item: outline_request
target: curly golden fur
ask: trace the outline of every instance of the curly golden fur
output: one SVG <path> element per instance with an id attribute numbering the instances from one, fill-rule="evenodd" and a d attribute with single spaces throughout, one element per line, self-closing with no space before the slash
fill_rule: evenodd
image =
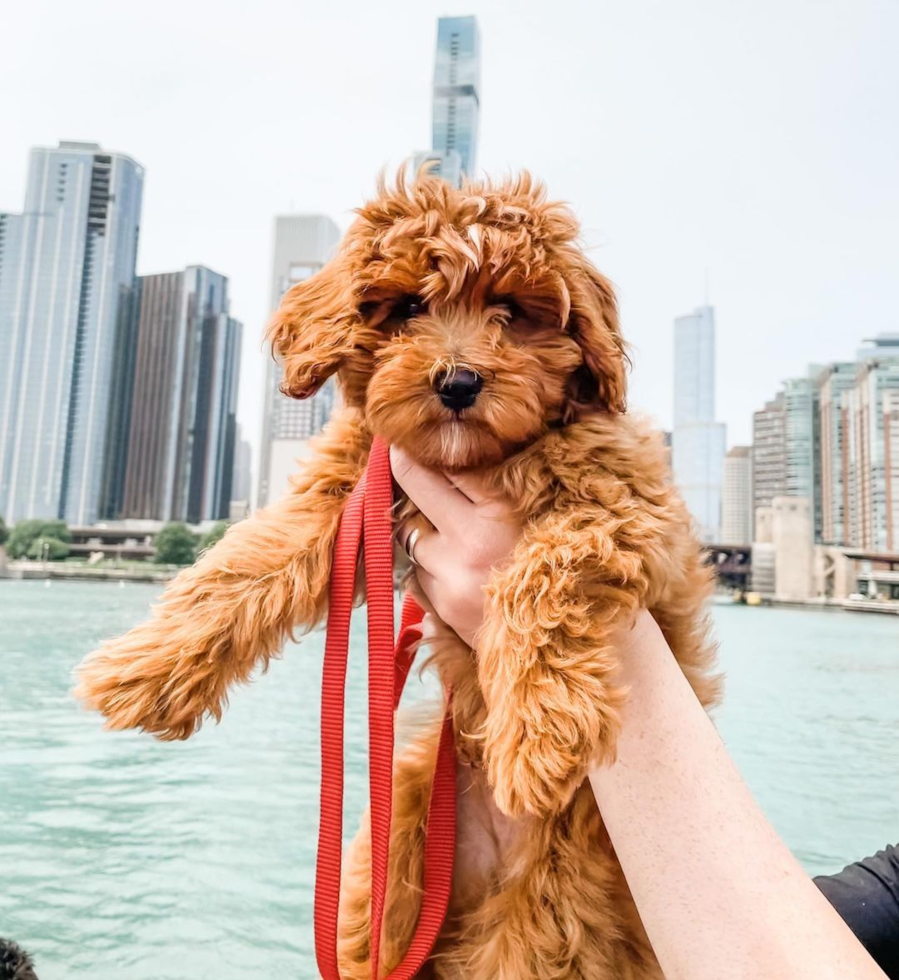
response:
<path id="1" fill-rule="evenodd" d="M 454 692 L 454 717 L 460 772 L 458 857 L 450 913 L 423 976 L 472 980 L 645 980 L 661 976 L 584 778 L 587 766 L 612 755 L 625 693 L 615 684 L 614 632 L 642 605 L 650 609 L 702 703 L 713 704 L 718 690 L 703 609 L 711 581 L 684 507 L 670 484 L 659 437 L 625 411 L 627 359 L 612 288 L 577 246 L 578 225 L 567 207 L 547 201 L 542 187 L 526 175 L 500 184 L 475 183 L 458 190 L 427 176 L 387 188 L 362 209 L 330 265 L 286 294 L 269 333 L 284 364 L 284 392 L 306 398 L 336 373 L 344 402 L 286 499 L 229 529 L 223 540 L 169 586 L 151 620 L 104 646 L 81 665 L 78 696 L 105 714 L 110 728 L 141 728 L 163 738 L 186 738 L 209 716 L 220 718 L 229 687 L 265 665 L 296 627 L 311 628 L 325 615 L 332 547 L 343 506 L 365 465 L 373 433 L 399 446 L 426 465 L 457 471 L 478 468 L 512 504 L 526 527 L 509 563 L 494 573 L 487 589 L 486 618 L 473 653 L 448 627 L 433 641 L 432 661 Z M 381 971 L 396 965 L 414 930 L 422 871 L 422 845 L 437 725 L 416 740 L 397 762 L 391 874 Z M 364 822 L 345 871 L 341 912 L 343 976 L 370 977 L 368 944 L 369 838 Z M 440 388 L 464 371 L 483 386 L 471 406 L 446 406 Z"/>

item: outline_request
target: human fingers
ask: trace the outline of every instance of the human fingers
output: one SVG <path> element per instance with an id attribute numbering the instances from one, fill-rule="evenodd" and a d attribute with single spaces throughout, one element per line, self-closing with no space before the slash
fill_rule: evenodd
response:
<path id="1" fill-rule="evenodd" d="M 393 475 L 399 485 L 412 501 L 437 529 L 443 531 L 454 526 L 463 525 L 469 521 L 473 510 L 473 503 L 442 474 L 422 466 L 397 447 L 390 446 L 390 459 Z"/>
<path id="2" fill-rule="evenodd" d="M 413 565 L 420 569 L 425 569 L 433 575 L 442 567 L 438 559 L 441 550 L 440 541 L 440 533 L 436 531 L 423 529 L 419 523 L 411 520 L 402 523 L 398 530 L 398 541 Z"/>
<path id="3" fill-rule="evenodd" d="M 491 492 L 488 479 L 481 473 L 474 471 L 462 471 L 456 472 L 444 471 L 445 478 L 470 501 L 477 505 L 487 504 L 497 499 L 495 494 Z"/>

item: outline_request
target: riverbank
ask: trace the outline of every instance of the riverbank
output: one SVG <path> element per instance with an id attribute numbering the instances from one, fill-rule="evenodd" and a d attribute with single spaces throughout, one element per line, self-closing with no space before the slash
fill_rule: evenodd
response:
<path id="1" fill-rule="evenodd" d="M 795 599 L 786 599 L 749 592 L 743 599 L 719 592 L 715 600 L 718 605 L 744 605 L 752 607 L 768 606 L 779 608 L 825 611 L 860 612 L 899 616 L 899 602 L 884 599 L 819 597 L 805 600 Z"/>
<path id="2" fill-rule="evenodd" d="M 775 607 L 801 609 L 813 609 L 827 611 L 842 611 L 872 613 L 899 616 L 899 602 L 895 601 L 871 599 L 836 599 L 823 597 L 814 599 L 802 600 L 770 599 L 767 604 Z"/>
<path id="3" fill-rule="evenodd" d="M 6 563 L 5 567 L 0 567 L 0 579 L 17 580 L 60 580 L 109 582 L 164 583 L 175 577 L 181 569 L 174 566 L 163 566 L 137 562 L 127 565 L 100 563 L 91 566 L 85 562 L 47 562 L 21 560 Z"/>

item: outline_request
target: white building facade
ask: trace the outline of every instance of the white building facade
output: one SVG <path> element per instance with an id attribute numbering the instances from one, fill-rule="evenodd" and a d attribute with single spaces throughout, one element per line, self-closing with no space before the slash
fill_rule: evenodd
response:
<path id="1" fill-rule="evenodd" d="M 722 527 L 720 544 L 744 546 L 752 544 L 753 532 L 753 496 L 752 451 L 750 446 L 735 446 L 728 451 L 724 461 L 722 503 Z"/>
<path id="2" fill-rule="evenodd" d="M 257 506 L 264 507 L 278 499 L 289 489 L 289 477 L 296 472 L 296 461 L 307 457 L 307 441 L 320 431 L 329 418 L 336 400 L 336 388 L 334 379 L 329 380 L 318 393 L 302 401 L 289 398 L 279 391 L 283 371 L 276 361 L 268 357 L 259 470 Z M 294 285 L 309 278 L 321 269 L 332 256 L 340 239 L 340 230 L 330 217 L 317 214 L 299 214 L 276 216 L 270 301 L 271 313 L 276 310 L 285 292 Z"/>

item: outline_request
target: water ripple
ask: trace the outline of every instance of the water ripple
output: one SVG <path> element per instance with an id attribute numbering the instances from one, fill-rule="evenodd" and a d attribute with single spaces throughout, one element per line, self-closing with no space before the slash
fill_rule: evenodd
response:
<path id="1" fill-rule="evenodd" d="M 187 743 L 162 744 L 135 733 L 103 733 L 99 720 L 78 710 L 68 696 L 72 668 L 99 639 L 125 630 L 145 615 L 156 588 L 131 584 L 122 589 L 96 583 L 0 583 L 0 918 L 0 934 L 15 938 L 36 955 L 42 980 L 231 980 L 251 976 L 312 979 L 312 887 L 318 815 L 318 740 L 321 636 L 308 637 L 248 688 L 235 692 L 223 725 L 207 727 Z M 715 718 L 735 758 L 775 826 L 811 872 L 829 871 L 899 836 L 899 646 L 895 621 L 885 617 L 800 611 L 718 608 L 715 613 L 728 685 L 726 702 Z M 366 795 L 364 634 L 358 634 L 349 678 L 346 830 L 353 833 Z"/>

